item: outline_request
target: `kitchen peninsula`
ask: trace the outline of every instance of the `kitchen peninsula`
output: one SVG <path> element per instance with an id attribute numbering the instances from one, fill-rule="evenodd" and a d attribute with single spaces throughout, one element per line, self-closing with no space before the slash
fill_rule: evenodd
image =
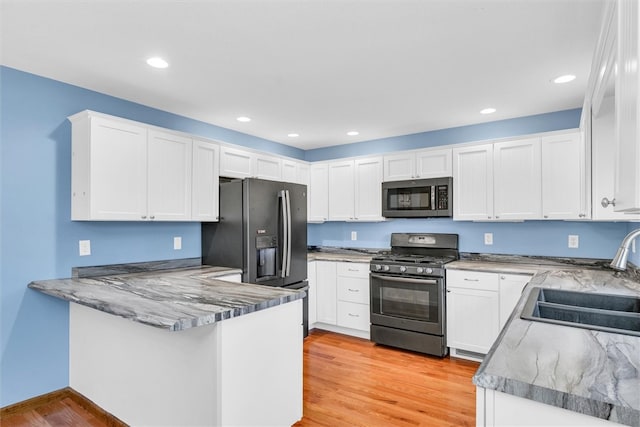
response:
<path id="1" fill-rule="evenodd" d="M 254 425 L 290 425 L 302 418 L 302 300 L 305 292 L 225 281 L 220 278 L 240 271 L 208 266 L 194 267 L 38 281 L 29 284 L 30 288 L 70 302 L 69 337 L 69 383 L 71 387 L 129 425 L 179 425 L 183 426 Z"/>

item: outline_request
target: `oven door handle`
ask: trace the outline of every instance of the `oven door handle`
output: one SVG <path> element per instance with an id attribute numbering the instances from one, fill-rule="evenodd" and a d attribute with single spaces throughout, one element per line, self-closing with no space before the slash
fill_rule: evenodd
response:
<path id="1" fill-rule="evenodd" d="M 438 279 L 417 279 L 401 277 L 391 276 L 385 276 L 371 273 L 370 276 L 377 279 L 391 281 L 395 282 L 410 283 L 423 284 L 438 285 Z"/>

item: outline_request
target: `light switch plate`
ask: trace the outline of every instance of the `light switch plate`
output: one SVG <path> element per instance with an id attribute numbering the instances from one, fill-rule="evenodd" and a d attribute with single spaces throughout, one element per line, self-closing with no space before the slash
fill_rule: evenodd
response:
<path id="1" fill-rule="evenodd" d="M 87 256 L 91 255 L 91 251 L 90 240 L 80 240 L 79 243 L 79 256 Z"/>
<path id="2" fill-rule="evenodd" d="M 493 243 L 493 234 L 491 233 L 485 233 L 484 236 L 484 244 L 487 245 L 492 245 Z"/>
<path id="3" fill-rule="evenodd" d="M 568 247 L 571 248 L 579 248 L 579 235 L 569 235 L 568 238 Z"/>
<path id="4" fill-rule="evenodd" d="M 353 241 L 357 240 L 357 233 L 356 231 L 352 231 L 351 234 L 351 240 Z"/>
<path id="5" fill-rule="evenodd" d="M 173 246 L 174 250 L 181 250 L 182 248 L 182 240 L 180 236 L 178 236 L 173 238 Z"/>

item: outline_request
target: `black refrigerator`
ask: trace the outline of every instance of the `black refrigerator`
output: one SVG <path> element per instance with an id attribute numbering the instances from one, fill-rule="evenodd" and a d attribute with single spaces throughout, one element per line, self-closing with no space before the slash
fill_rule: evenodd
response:
<path id="1" fill-rule="evenodd" d="M 242 282 L 293 289 L 308 289 L 307 274 L 307 189 L 305 185 L 250 178 L 221 182 L 219 199 L 220 218 L 218 223 L 202 223 L 202 257 L 203 264 L 238 268 L 242 269 Z M 304 336 L 308 335 L 308 297 L 303 300 Z"/>

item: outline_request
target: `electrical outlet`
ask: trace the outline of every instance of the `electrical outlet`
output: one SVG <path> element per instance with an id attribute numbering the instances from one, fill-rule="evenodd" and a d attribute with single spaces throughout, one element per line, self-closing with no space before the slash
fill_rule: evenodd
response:
<path id="1" fill-rule="evenodd" d="M 79 243 L 79 256 L 87 256 L 91 255 L 91 251 L 90 240 L 80 240 Z"/>
<path id="2" fill-rule="evenodd" d="M 485 233 L 484 236 L 484 244 L 487 245 L 492 245 L 493 243 L 493 234 L 491 233 Z"/>
<path id="3" fill-rule="evenodd" d="M 569 235 L 568 238 L 568 248 L 579 248 L 579 235 Z"/>
<path id="4" fill-rule="evenodd" d="M 351 240 L 353 241 L 357 240 L 357 233 L 356 231 L 352 231 L 351 234 Z"/>
<path id="5" fill-rule="evenodd" d="M 182 248 L 182 240 L 180 236 L 178 236 L 173 238 L 173 246 L 174 250 L 181 250 Z"/>

